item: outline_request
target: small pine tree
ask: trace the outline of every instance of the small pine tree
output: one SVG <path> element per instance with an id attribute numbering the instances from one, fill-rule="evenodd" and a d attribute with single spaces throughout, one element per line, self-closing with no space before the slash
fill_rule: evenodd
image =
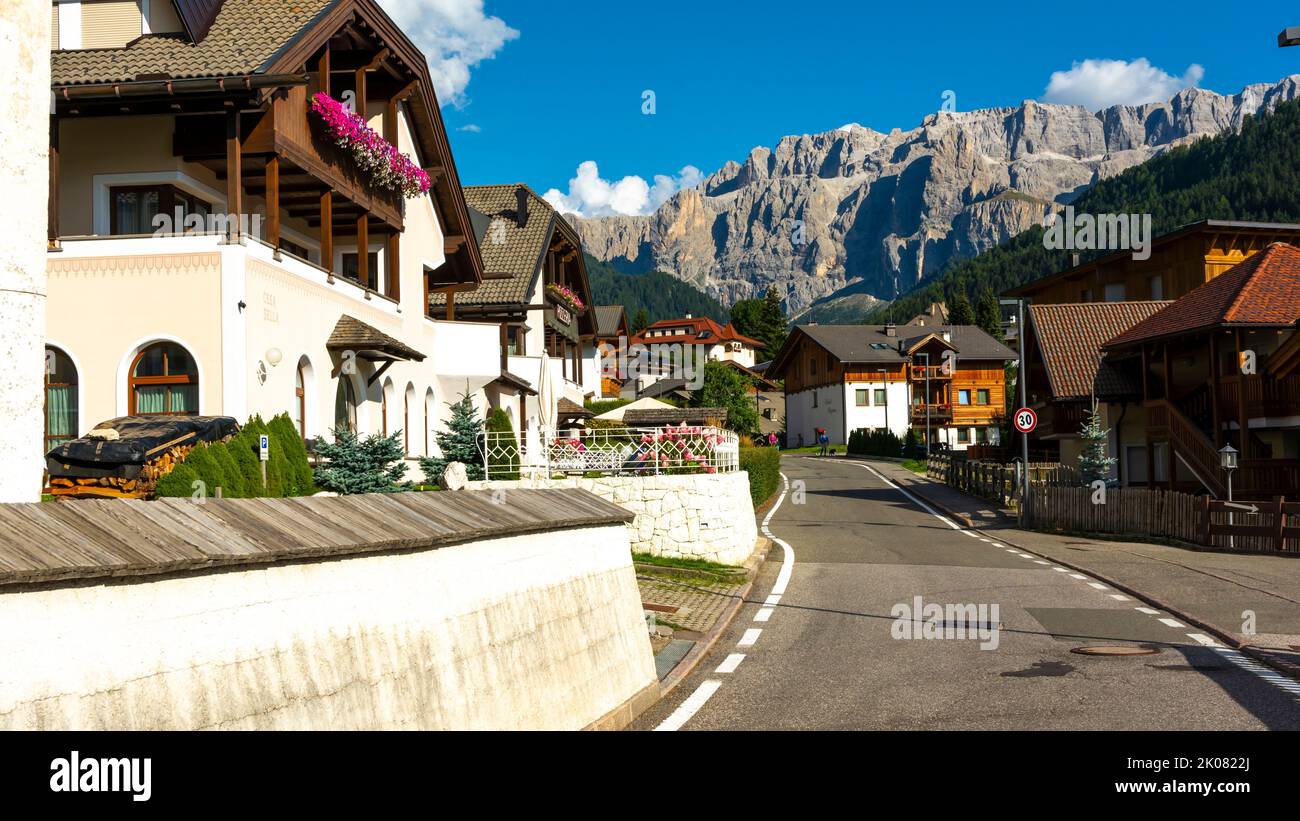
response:
<path id="1" fill-rule="evenodd" d="M 903 455 L 907 458 L 916 458 L 918 450 L 918 442 L 915 430 L 909 427 L 905 436 L 904 443 L 904 450 Z"/>
<path id="2" fill-rule="evenodd" d="M 314 477 L 316 485 L 323 489 L 345 495 L 372 493 L 390 493 L 410 490 L 410 484 L 400 482 L 407 469 L 400 431 L 390 436 L 372 435 L 361 438 L 347 429 L 336 429 L 334 433 L 334 443 L 319 442 L 318 453 L 328 461 L 324 466 L 316 468 Z"/>
<path id="3" fill-rule="evenodd" d="M 223 496 L 229 498 L 242 498 L 247 494 L 243 474 L 228 446 L 224 443 L 217 442 L 209 446 L 210 451 L 215 460 L 223 466 L 224 477 L 228 484 L 223 486 Z"/>
<path id="4" fill-rule="evenodd" d="M 964 326 L 976 324 L 976 318 L 968 297 L 965 292 L 958 292 L 953 302 L 950 312 L 950 324 L 954 326 Z"/>
<path id="5" fill-rule="evenodd" d="M 155 489 L 155 496 L 159 498 L 191 498 L 194 492 L 193 483 L 200 480 L 198 474 L 183 462 L 174 467 L 169 473 L 158 480 Z"/>
<path id="6" fill-rule="evenodd" d="M 1107 445 L 1109 430 L 1102 427 L 1100 414 L 1095 406 L 1081 428 L 1080 433 L 1084 444 L 1079 457 L 1080 469 L 1084 483 L 1089 484 L 1095 481 L 1108 481 L 1111 469 L 1116 463 L 1116 458 L 1107 456 Z"/>
<path id="7" fill-rule="evenodd" d="M 514 480 L 519 478 L 519 448 L 513 437 L 513 428 L 509 416 L 504 409 L 498 407 L 493 409 L 489 415 L 486 425 L 486 431 L 500 434 L 494 458 L 494 479 Z"/>
<path id="8" fill-rule="evenodd" d="M 458 402 L 450 404 L 452 416 L 448 423 L 448 431 L 435 433 L 435 437 L 443 458 L 423 457 L 418 462 L 429 482 L 438 483 L 447 465 L 453 462 L 460 462 L 465 464 L 468 480 L 482 480 L 484 476 L 482 456 L 479 449 L 479 438 L 485 427 L 469 394 L 467 390 Z"/>

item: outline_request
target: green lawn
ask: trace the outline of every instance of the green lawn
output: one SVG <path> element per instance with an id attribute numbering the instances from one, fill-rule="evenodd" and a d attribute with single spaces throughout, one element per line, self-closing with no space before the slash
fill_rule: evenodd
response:
<path id="1" fill-rule="evenodd" d="M 916 473 L 923 475 L 927 474 L 927 463 L 925 460 L 909 459 L 901 463 L 903 467 Z"/>

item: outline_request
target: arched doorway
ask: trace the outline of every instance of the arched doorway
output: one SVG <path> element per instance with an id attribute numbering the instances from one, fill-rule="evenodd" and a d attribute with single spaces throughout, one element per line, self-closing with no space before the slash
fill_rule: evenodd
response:
<path id="1" fill-rule="evenodd" d="M 77 370 L 71 358 L 62 349 L 47 345 L 45 359 L 45 402 L 44 453 L 48 452 L 62 443 L 77 437 L 79 428 L 79 382 Z"/>

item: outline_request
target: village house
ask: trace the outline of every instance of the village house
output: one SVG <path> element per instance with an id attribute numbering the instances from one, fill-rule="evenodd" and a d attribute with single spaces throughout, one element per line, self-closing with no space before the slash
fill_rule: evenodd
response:
<path id="1" fill-rule="evenodd" d="M 928 434 L 934 445 L 962 451 L 974 444 L 998 444 L 1006 414 L 1005 365 L 1017 355 L 975 326 L 925 326 L 797 325 L 765 374 L 770 379 L 784 379 L 787 446 L 813 445 L 817 428 L 825 428 L 832 444 L 846 444 L 851 431 L 888 429 L 901 438 L 911 428 L 921 444 Z"/>
<path id="2" fill-rule="evenodd" d="M 1116 459 L 1111 478 L 1121 485 L 1169 487 L 1226 498 L 1227 482 L 1219 451 L 1228 445 L 1237 450 L 1240 466 L 1234 477 L 1234 495 L 1261 498 L 1293 489 L 1299 479 L 1300 395 L 1290 351 L 1300 345 L 1293 326 L 1300 317 L 1300 292 L 1294 283 L 1294 247 L 1280 240 L 1300 241 L 1300 226 L 1206 220 L 1156 239 L 1151 260 L 1133 260 L 1130 254 L 1115 254 L 1033 282 L 1008 293 L 1032 299 L 1026 315 L 1027 385 L 1030 405 L 1039 412 L 1039 426 L 1031 436 L 1031 450 L 1038 458 L 1076 465 L 1084 442 L 1079 434 L 1094 406 L 1108 435 L 1108 453 Z M 1135 292 L 1164 299 L 1124 301 Z M 1248 432 L 1243 445 L 1240 433 L 1243 418 Z"/>
<path id="3" fill-rule="evenodd" d="M 433 433 L 448 415 L 447 405 L 467 391 L 483 409 L 503 378 L 498 329 L 430 314 L 430 298 L 478 288 L 484 269 L 424 56 L 373 0 L 230 0 L 200 3 L 154 0 L 142 3 L 53 2 L 55 29 L 52 82 L 46 449 L 115 416 L 160 414 L 271 415 L 289 412 L 305 438 L 342 427 L 369 434 L 402 431 L 409 457 L 436 452 Z M 339 129 L 357 133 L 364 124 L 402 154 L 374 173 L 338 144 Z"/>
<path id="4" fill-rule="evenodd" d="M 583 406 L 586 398 L 601 389 L 586 364 L 593 354 L 596 328 L 590 288 L 579 237 L 572 226 L 525 184 L 469 186 L 463 190 L 475 225 L 475 234 L 484 264 L 483 282 L 477 289 L 459 294 L 452 290 L 431 295 L 432 310 L 446 319 L 491 324 L 497 329 L 502 377 L 493 387 L 490 402 L 506 409 L 516 433 L 541 426 L 554 427 Z M 560 401 L 569 402 L 560 414 Z"/>
<path id="5" fill-rule="evenodd" d="M 751 370 L 757 362 L 757 351 L 763 347 L 761 342 L 740 334 L 730 322 L 723 327 L 709 317 L 696 317 L 689 314 L 682 318 L 657 321 L 628 340 L 627 368 L 632 377 L 624 383 L 623 396 L 632 398 L 664 396 L 671 392 L 689 393 L 689 387 L 698 387 L 704 365 L 709 362 L 728 362 Z"/>
<path id="6" fill-rule="evenodd" d="M 619 398 L 626 380 L 620 375 L 616 360 L 602 363 L 601 351 L 616 352 L 621 342 L 626 345 L 630 334 L 630 327 L 624 306 L 611 306 L 598 306 L 594 308 L 595 335 L 594 344 L 584 360 L 584 384 L 591 385 L 599 384 L 598 398 Z"/>

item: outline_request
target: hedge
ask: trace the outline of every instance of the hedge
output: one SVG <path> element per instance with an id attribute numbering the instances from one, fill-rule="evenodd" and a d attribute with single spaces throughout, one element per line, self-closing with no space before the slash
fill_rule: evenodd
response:
<path id="1" fill-rule="evenodd" d="M 497 407 L 490 412 L 485 426 L 485 431 L 500 433 L 495 446 L 503 452 L 494 453 L 494 472 L 493 479 L 514 480 L 519 479 L 519 449 L 513 438 L 513 428 L 509 416 L 504 409 Z"/>
<path id="2" fill-rule="evenodd" d="M 748 472 L 751 497 L 756 510 L 776 493 L 781 482 L 780 475 L 780 452 L 777 448 L 742 445 L 740 449 L 739 464 L 740 469 Z"/>
<path id="3" fill-rule="evenodd" d="M 198 445 L 168 476 L 159 480 L 155 495 L 161 497 L 188 497 L 193 495 L 193 481 L 204 481 L 208 497 L 214 497 L 219 486 L 224 498 L 273 497 L 308 495 L 315 492 L 305 446 L 287 414 L 281 414 L 267 424 L 256 415 L 228 441 Z M 264 432 L 270 439 L 269 457 L 266 467 L 266 487 L 262 483 L 262 470 L 259 456 L 260 436 Z"/>
<path id="4" fill-rule="evenodd" d="M 875 456 L 898 457 L 903 456 L 904 444 L 902 439 L 887 429 L 881 429 L 869 430 L 862 427 L 853 431 L 850 435 L 846 450 L 849 454 Z"/>

